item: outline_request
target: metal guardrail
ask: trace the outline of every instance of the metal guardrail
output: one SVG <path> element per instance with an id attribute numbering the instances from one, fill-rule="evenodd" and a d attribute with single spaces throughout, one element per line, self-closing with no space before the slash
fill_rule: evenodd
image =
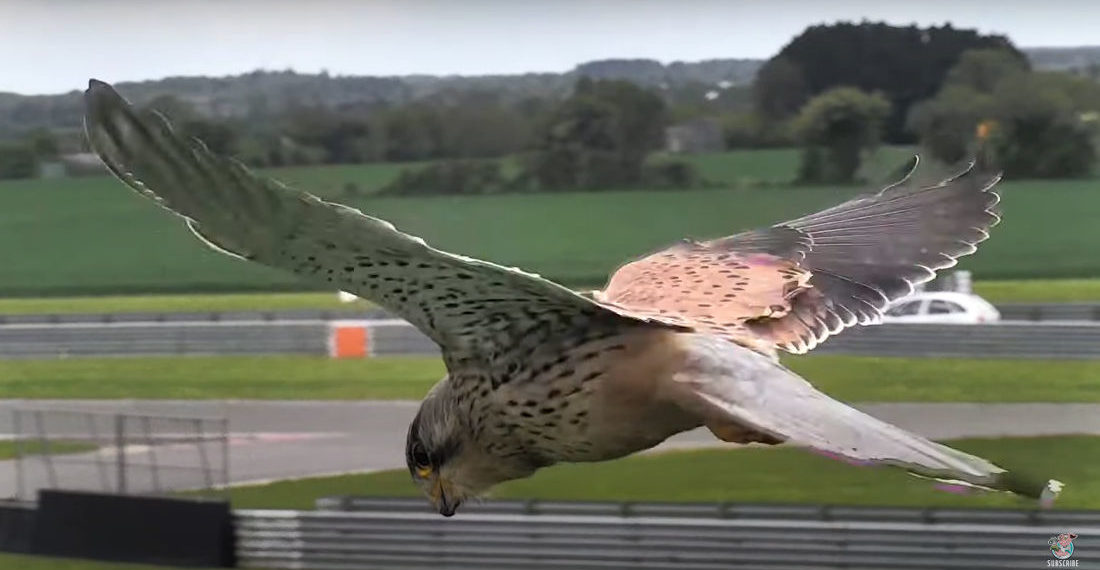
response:
<path id="1" fill-rule="evenodd" d="M 307 309 L 291 310 L 254 311 L 154 312 L 110 313 L 0 314 L 0 324 L 120 323 L 133 322 L 188 322 L 285 321 L 318 321 L 342 319 L 391 319 L 395 317 L 384 309 L 376 307 L 364 310 L 313 310 Z M 996 305 L 1004 321 L 1100 321 L 1100 302 L 1094 303 L 1013 303 Z"/>
<path id="2" fill-rule="evenodd" d="M 992 509 L 885 507 L 787 503 L 692 503 L 517 500 L 490 499 L 461 506 L 463 514 L 589 515 L 598 516 L 643 517 L 716 518 L 724 519 L 749 518 L 832 521 L 860 521 L 1021 525 L 1077 527 L 1100 527 L 1100 510 Z M 331 496 L 317 499 L 314 507 L 320 511 L 405 513 L 414 514 L 432 513 L 429 504 L 421 497 L 385 497 Z"/>
<path id="3" fill-rule="evenodd" d="M 56 358 L 86 356 L 297 354 L 324 355 L 329 353 L 330 321 L 292 321 L 157 322 L 131 323 L 0 324 L 0 358 Z M 972 325 L 912 324 L 887 324 L 849 329 L 822 344 L 815 352 L 879 356 L 1008 357 L 1079 359 L 1100 358 L 1100 323 L 1046 322 L 1048 323 L 1002 322 L 994 324 Z M 412 355 L 436 355 L 440 351 L 433 342 L 406 322 L 395 320 L 363 320 L 369 339 L 369 355 L 374 356 Z"/>
<path id="4" fill-rule="evenodd" d="M 815 349 L 815 353 L 847 354 L 873 356 L 972 357 L 1007 357 L 1085 359 L 1100 358 L 1100 323 L 1044 323 L 1003 322 L 983 325 L 939 324 L 887 324 L 847 329 Z M 410 325 L 395 325 L 371 328 L 372 355 L 438 354 L 438 347 L 429 339 Z"/>
<path id="5" fill-rule="evenodd" d="M 1052 303 L 1034 304 L 1013 303 L 997 305 L 997 308 L 1003 320 L 1022 321 L 1100 321 L 1100 303 Z"/>
<path id="6" fill-rule="evenodd" d="M 815 349 L 815 353 L 837 353 L 874 356 L 973 357 L 995 358 L 1002 357 L 1080 359 L 1100 358 L 1100 323 L 1045 322 L 1037 323 L 1003 321 L 995 324 L 968 325 L 964 324 L 888 324 L 848 329 Z"/>
<path id="7" fill-rule="evenodd" d="M 327 323 L 322 321 L 253 321 L 205 322 L 68 323 L 62 324 L 14 324 L 0 325 L 0 358 L 52 358 L 106 356 L 303 354 L 327 355 Z"/>
<path id="8" fill-rule="evenodd" d="M 561 503 L 496 503 L 473 505 L 449 520 L 426 511 L 422 500 L 414 511 L 411 503 L 389 500 L 360 502 L 356 511 L 237 511 L 236 516 L 238 560 L 245 567 L 345 570 L 355 568 L 468 568 L 597 569 L 620 568 L 665 570 L 854 568 L 895 569 L 1030 569 L 1046 567 L 1052 557 L 1047 540 L 1065 531 L 1076 533 L 1074 558 L 1083 563 L 1100 559 L 1100 512 L 1044 512 L 875 508 L 756 505 Z"/>

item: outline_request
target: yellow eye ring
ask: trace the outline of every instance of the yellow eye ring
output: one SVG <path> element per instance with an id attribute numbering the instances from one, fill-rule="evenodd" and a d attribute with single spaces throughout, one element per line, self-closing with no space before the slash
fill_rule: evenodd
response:
<path id="1" fill-rule="evenodd" d="M 432 472 L 432 468 L 427 466 L 423 467 L 417 467 L 416 473 L 419 477 L 423 478 L 427 478 Z"/>

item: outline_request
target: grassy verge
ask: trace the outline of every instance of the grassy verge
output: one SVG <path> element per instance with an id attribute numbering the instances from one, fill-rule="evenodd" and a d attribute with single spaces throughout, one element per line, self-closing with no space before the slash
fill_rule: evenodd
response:
<path id="1" fill-rule="evenodd" d="M 1100 361 L 1077 360 L 926 358 L 900 358 L 809 355 L 784 357 L 784 363 L 827 393 L 839 399 L 849 401 L 979 402 L 1100 402 Z M 1048 394 L 1047 390 L 1065 391 L 1057 394 Z"/>
<path id="2" fill-rule="evenodd" d="M 1059 303 L 1100 301 L 1100 279 L 1038 279 L 1032 280 L 978 281 L 974 283 L 974 292 L 992 303 Z"/>
<path id="3" fill-rule="evenodd" d="M 446 373 L 440 359 L 427 357 L 394 357 L 363 360 L 342 360 L 293 356 L 262 357 L 189 357 L 40 360 L 0 360 L 0 393 L 10 398 L 286 399 L 418 399 Z M 880 358 L 822 355 L 785 358 L 785 363 L 826 392 L 846 401 L 988 402 L 1100 402 L 1100 361 L 1059 361 L 1053 360 Z"/>
<path id="4" fill-rule="evenodd" d="M 23 455 L 40 455 L 47 454 L 56 455 L 88 452 L 98 448 L 95 444 L 77 441 L 51 441 L 48 445 L 44 445 L 39 441 L 26 441 L 21 443 L 18 449 Z M 17 448 L 15 443 L 11 441 L 0 441 L 0 460 L 10 459 L 17 456 Z"/>
<path id="5" fill-rule="evenodd" d="M 168 567 L 141 565 L 107 562 L 99 562 L 71 559 L 21 555 L 0 553 L 0 570 L 172 570 Z"/>
<path id="6" fill-rule="evenodd" d="M 409 358 L 399 357 L 362 360 L 336 360 L 320 357 L 269 356 L 265 357 L 194 357 L 74 359 L 43 361 L 0 361 L 0 393 L 13 398 L 74 398 L 215 399 L 219 398 L 292 399 L 419 399 L 445 372 L 442 363 L 438 358 Z"/>
<path id="7" fill-rule="evenodd" d="M 691 155 L 682 158 L 694 163 L 705 180 L 735 187 L 762 185 L 792 184 L 796 179 L 803 150 L 796 148 L 772 148 L 768 149 L 742 149 L 734 151 Z M 882 146 L 865 159 L 857 175 L 863 180 L 890 182 L 889 177 L 909 160 L 917 150 L 913 147 L 903 146 Z"/>
<path id="8" fill-rule="evenodd" d="M 0 314 L 56 314 L 89 313 L 273 311 L 290 310 L 362 311 L 372 306 L 369 302 L 361 300 L 351 303 L 340 303 L 335 293 L 300 292 L 296 293 L 243 293 L 221 294 L 54 297 L 0 298 Z M 1100 301 L 1100 279 L 1053 279 L 1049 280 L 979 281 L 975 283 L 975 292 L 993 303 L 1040 303 Z M 599 287 L 603 284 L 593 284 L 590 288 Z"/>
<path id="9" fill-rule="evenodd" d="M 257 293 L 170 295 L 148 295 L 87 297 L 25 298 L 0 298 L 0 314 L 136 313 L 141 312 L 218 312 L 299 310 L 303 309 L 354 312 L 371 308 L 371 303 L 360 300 L 350 303 L 341 303 L 334 293 Z"/>
<path id="10" fill-rule="evenodd" d="M 558 465 L 543 470 L 528 479 L 504 483 L 493 492 L 492 497 L 516 499 L 702 502 L 724 501 L 914 506 L 992 507 L 1033 507 L 1033 502 L 998 492 L 961 496 L 937 490 L 932 482 L 915 478 L 895 469 L 854 467 L 794 448 L 755 448 L 680 451 L 636 456 L 604 463 Z M 1058 504 L 1059 508 L 1100 508 L 1100 445 L 1100 437 L 1066 436 L 1052 437 L 956 440 L 950 443 L 960 449 L 983 456 L 1010 470 L 1017 467 L 1034 476 L 1057 478 L 1068 485 Z M 404 469 L 368 474 L 315 478 L 230 489 L 230 499 L 238 508 L 269 508 L 310 509 L 318 497 L 340 495 L 379 496 L 417 496 L 418 492 Z"/>

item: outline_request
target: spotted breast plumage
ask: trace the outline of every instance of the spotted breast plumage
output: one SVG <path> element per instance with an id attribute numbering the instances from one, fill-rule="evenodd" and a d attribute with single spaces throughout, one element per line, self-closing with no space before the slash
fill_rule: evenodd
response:
<path id="1" fill-rule="evenodd" d="M 973 251 L 998 221 L 996 177 L 977 167 L 934 186 L 920 186 L 907 178 L 880 191 L 798 219 L 705 242 L 687 240 L 627 264 L 615 272 L 603 290 L 579 293 L 530 273 L 438 250 L 384 221 L 282 185 L 175 133 L 160 114 L 134 109 L 107 84 L 92 80 L 85 94 L 85 126 L 92 148 L 120 181 L 183 218 L 191 231 L 211 248 L 239 258 L 292 271 L 304 278 L 364 297 L 407 320 L 440 346 L 448 373 L 425 398 L 408 431 L 406 460 L 412 477 L 442 514 L 450 516 L 463 501 L 503 481 L 524 477 L 553 463 L 609 460 L 651 447 L 677 433 L 704 425 L 725 442 L 801 445 L 858 462 L 898 466 L 916 475 L 1040 498 L 1048 503 L 1062 486 L 1056 481 L 1031 481 L 982 459 L 911 434 L 830 398 L 778 362 L 777 352 L 805 353 L 846 327 L 877 322 L 888 303 Z"/>

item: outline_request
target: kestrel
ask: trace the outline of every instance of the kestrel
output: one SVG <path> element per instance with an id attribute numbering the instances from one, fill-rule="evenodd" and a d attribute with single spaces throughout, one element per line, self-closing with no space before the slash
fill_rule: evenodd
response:
<path id="1" fill-rule="evenodd" d="M 605 461 L 650 448 L 679 432 L 705 426 L 724 442 L 798 445 L 858 463 L 896 466 L 927 478 L 1052 500 L 1062 486 L 1058 481 L 1030 482 L 981 458 L 946 447 L 882 421 L 828 397 L 778 362 L 778 352 L 803 353 L 848 327 L 877 322 L 887 304 L 972 252 L 999 220 L 993 188 L 1000 178 L 975 168 L 936 185 L 923 187 L 906 178 L 880 191 L 798 219 L 705 242 L 686 240 L 620 267 L 603 290 L 581 294 L 530 273 L 435 249 L 387 222 L 256 175 L 235 160 L 210 153 L 200 141 L 180 138 L 160 114 L 135 110 L 107 84 L 92 79 L 86 94 L 85 129 L 94 150 L 120 181 L 184 218 L 191 231 L 209 246 L 228 255 L 292 271 L 316 283 L 364 297 L 407 320 L 439 345 L 448 373 L 426 396 L 408 431 L 406 457 L 411 476 L 442 515 L 451 516 L 461 503 L 501 482 L 524 477 L 554 463 Z"/>

